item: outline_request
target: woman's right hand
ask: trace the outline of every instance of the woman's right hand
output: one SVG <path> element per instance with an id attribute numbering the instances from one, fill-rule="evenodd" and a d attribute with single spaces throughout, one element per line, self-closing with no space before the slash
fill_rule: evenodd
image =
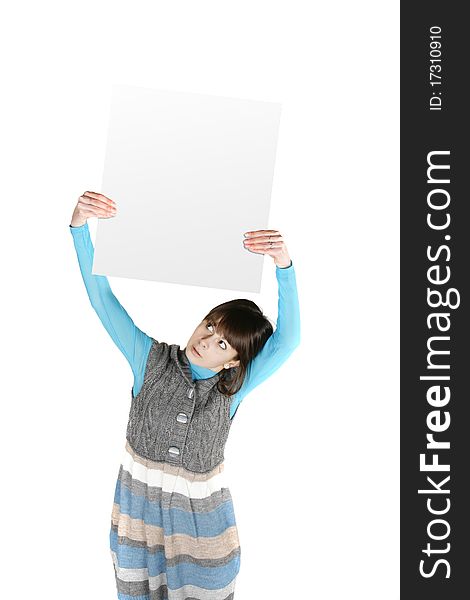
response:
<path id="1" fill-rule="evenodd" d="M 102 194 L 88 191 L 79 197 L 78 201 L 73 213 L 70 225 L 73 227 L 78 227 L 84 225 L 89 217 L 108 218 L 116 215 L 117 208 L 115 202 Z"/>

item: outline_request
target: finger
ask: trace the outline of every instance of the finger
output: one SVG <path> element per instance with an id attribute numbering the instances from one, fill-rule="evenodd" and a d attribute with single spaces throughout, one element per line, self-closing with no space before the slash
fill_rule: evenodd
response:
<path id="1" fill-rule="evenodd" d="M 281 249 L 277 249 L 263 250 L 261 249 L 257 250 L 247 249 L 250 253 L 254 253 L 274 257 L 282 254 L 283 250 Z"/>
<path id="2" fill-rule="evenodd" d="M 82 206 L 86 207 L 89 210 L 97 212 L 98 211 L 104 211 L 107 213 L 115 213 L 117 209 L 111 205 L 102 202 L 85 196 L 81 196 L 79 200 Z"/>
<path id="3" fill-rule="evenodd" d="M 109 207 L 99 207 L 92 204 L 86 203 L 79 201 L 78 206 L 81 210 L 82 214 L 85 216 L 101 216 L 105 217 L 112 216 L 116 213 L 116 210 Z"/>
<path id="4" fill-rule="evenodd" d="M 116 208 L 116 204 L 108 199 L 110 201 L 106 202 L 88 195 L 84 195 L 79 198 L 83 201 L 83 202 L 97 207 L 114 209 Z"/>
<path id="5" fill-rule="evenodd" d="M 244 246 L 249 250 L 255 250 L 253 251 L 259 250 L 268 251 L 272 249 L 284 248 L 284 244 L 282 242 L 274 243 L 274 241 L 271 245 L 271 243 L 255 244 L 248 244 Z"/>
<path id="6" fill-rule="evenodd" d="M 114 205 L 116 204 L 113 200 L 102 194 L 88 191 L 86 191 L 83 196 L 87 196 L 94 199 L 99 200 L 105 203 L 110 203 Z"/>
<path id="7" fill-rule="evenodd" d="M 102 200 L 93 196 L 89 196 L 88 194 L 83 195 L 85 196 L 81 196 L 82 199 L 89 204 L 93 204 L 94 206 L 98 206 L 112 208 L 116 208 L 116 204 L 113 199 L 112 201 L 110 198 L 106 198 Z"/>
<path id="8" fill-rule="evenodd" d="M 259 244 L 270 243 L 284 243 L 282 236 L 261 236 L 256 238 L 248 239 L 243 240 L 243 243 L 247 245 Z"/>
<path id="9" fill-rule="evenodd" d="M 95 206 L 90 204 L 86 204 L 79 202 L 78 205 L 81 210 L 81 213 L 86 216 L 93 216 L 97 217 L 100 216 L 114 216 L 116 211 L 112 209 L 108 208 L 103 208 Z"/>
<path id="10" fill-rule="evenodd" d="M 280 233 L 276 230 L 256 230 L 252 231 L 249 231 L 244 234 L 247 237 L 257 237 L 265 235 L 271 235 L 278 234 Z"/>
<path id="11" fill-rule="evenodd" d="M 283 239 L 281 235 L 266 235 L 264 236 L 258 236 L 253 238 L 243 239 L 244 243 L 250 244 L 257 243 L 275 242 L 283 241 Z"/>

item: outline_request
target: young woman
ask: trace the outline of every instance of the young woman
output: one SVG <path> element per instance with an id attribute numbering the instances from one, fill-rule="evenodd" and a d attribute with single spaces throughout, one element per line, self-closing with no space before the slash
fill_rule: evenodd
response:
<path id="1" fill-rule="evenodd" d="M 271 256 L 274 260 L 278 285 L 278 314 L 276 331 L 254 302 L 242 299 L 226 302 L 212 309 L 197 326 L 184 349 L 158 341 L 138 328 L 114 295 L 105 276 L 91 275 L 94 251 L 87 223 L 89 217 L 108 218 L 116 214 L 116 203 L 100 193 L 86 192 L 78 199 L 70 226 L 83 279 L 92 305 L 106 329 L 129 363 L 134 375 L 125 447 L 116 485 L 111 521 L 110 543 L 119 600 L 233 600 L 236 577 L 240 568 L 240 547 L 231 494 L 224 480 L 224 448 L 232 420 L 242 399 L 255 387 L 277 370 L 300 343 L 300 320 L 294 268 L 281 234 L 273 230 L 248 231 L 243 242 L 246 250 Z"/>

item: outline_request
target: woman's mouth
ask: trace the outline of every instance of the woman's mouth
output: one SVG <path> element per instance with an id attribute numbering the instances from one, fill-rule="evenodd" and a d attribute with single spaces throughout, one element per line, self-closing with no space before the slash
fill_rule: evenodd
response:
<path id="1" fill-rule="evenodd" d="M 192 350 L 193 354 L 199 358 L 202 358 L 200 354 L 197 351 L 193 345 Z"/>

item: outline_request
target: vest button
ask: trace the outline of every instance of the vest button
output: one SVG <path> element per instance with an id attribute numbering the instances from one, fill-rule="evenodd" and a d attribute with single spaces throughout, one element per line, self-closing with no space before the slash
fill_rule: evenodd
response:
<path id="1" fill-rule="evenodd" d="M 180 414 L 179 412 L 176 418 L 177 421 L 183 423 L 187 423 L 188 419 L 188 416 L 184 413 L 181 412 Z"/>
<path id="2" fill-rule="evenodd" d="M 188 392 L 187 393 L 188 398 L 192 398 L 194 393 L 194 388 L 189 388 Z"/>
<path id="3" fill-rule="evenodd" d="M 177 455 L 181 454 L 179 448 L 175 447 L 169 447 L 169 453 Z"/>

